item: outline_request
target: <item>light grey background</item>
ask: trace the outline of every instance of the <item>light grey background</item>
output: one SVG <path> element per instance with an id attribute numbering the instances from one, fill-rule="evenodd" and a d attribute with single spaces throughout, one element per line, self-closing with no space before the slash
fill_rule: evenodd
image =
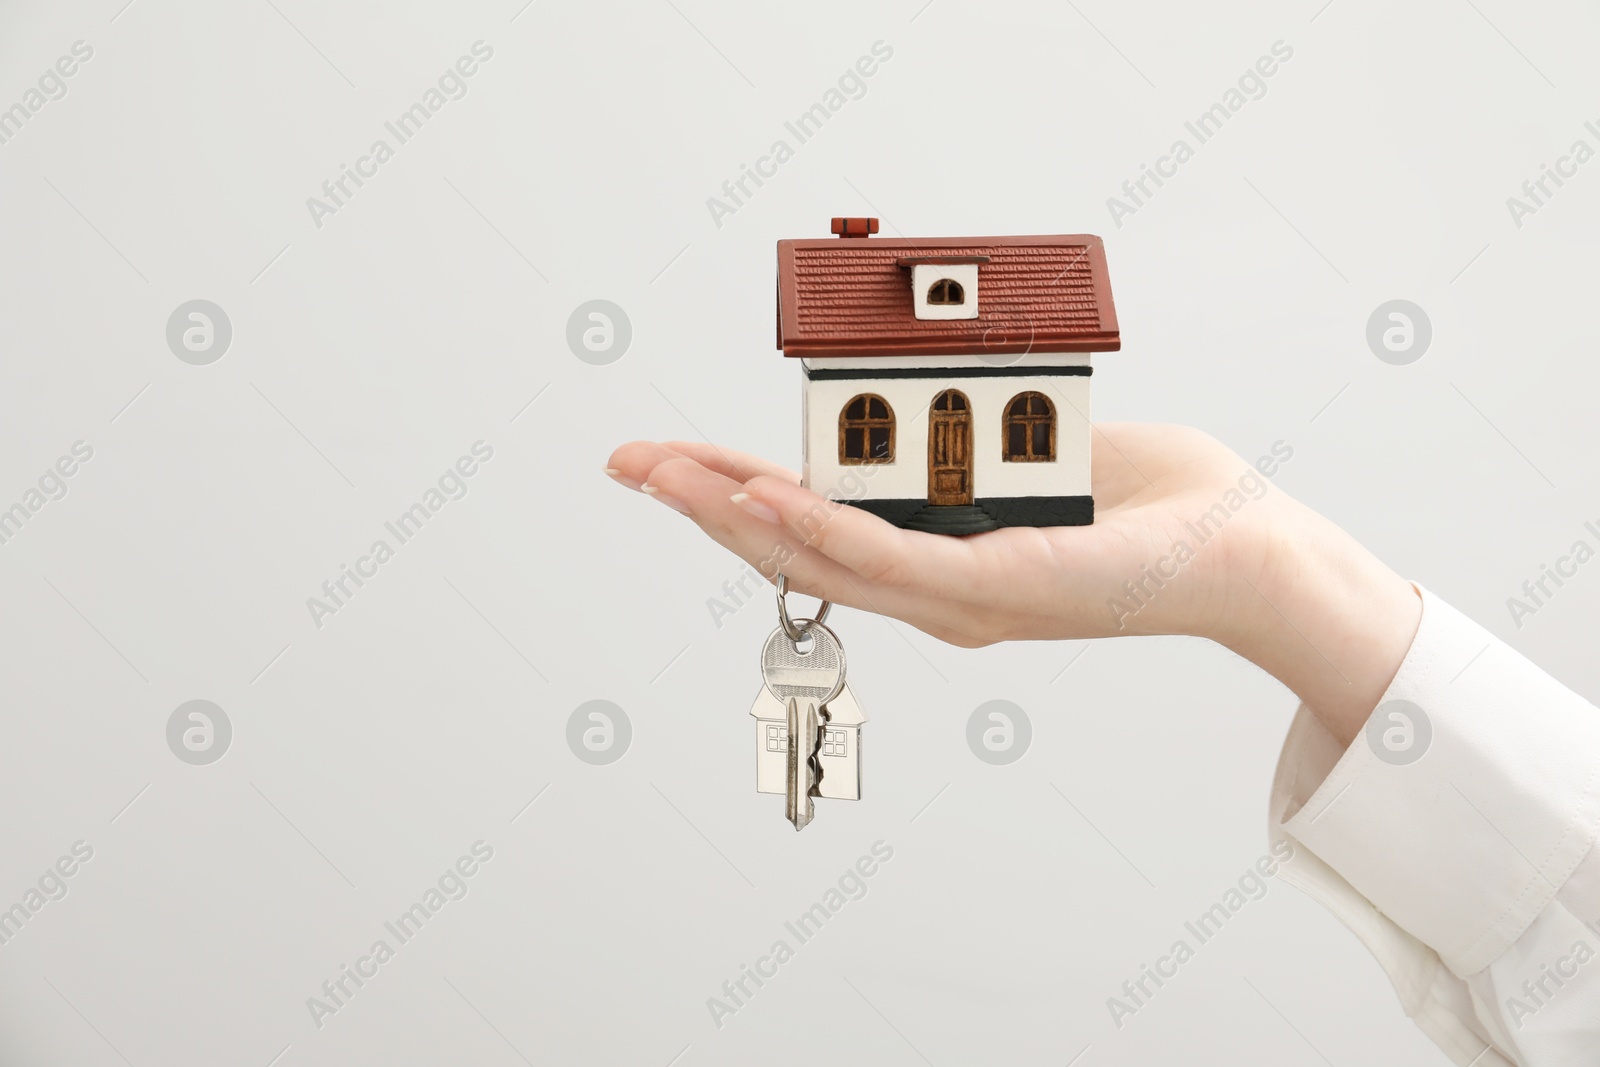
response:
<path id="1" fill-rule="evenodd" d="M 800 836 L 753 786 L 748 709 L 772 612 L 765 596 L 717 628 L 706 605 L 741 566 L 680 517 L 601 476 L 609 449 L 630 438 L 707 438 L 794 463 L 799 447 L 797 368 L 772 349 L 774 241 L 825 234 L 830 214 L 880 215 L 891 236 L 1095 232 L 1105 235 L 1125 348 L 1098 361 L 1096 417 L 1194 423 L 1253 459 L 1282 439 L 1296 450 L 1277 481 L 1588 697 L 1600 694 L 1594 643 L 1600 562 L 1517 628 L 1505 601 L 1598 521 L 1593 239 L 1600 203 L 1599 160 L 1517 228 L 1505 203 L 1600 118 L 1592 51 L 1600 18 L 1579 2 L 1029 3 L 740 4 L 702 0 L 316 4 L 301 0 L 98 0 L 0 7 L 0 106 L 10 106 L 78 39 L 95 54 L 0 152 L 0 503 L 11 506 L 79 439 L 95 454 L 0 552 L 1 908 L 81 839 L 95 855 L 0 953 L 0 1062 L 26 1065 L 675 1063 L 1152 1063 L 1411 1064 L 1444 1061 L 1410 1025 L 1362 947 L 1311 901 L 1276 883 L 1119 1031 L 1105 1004 L 1264 853 L 1265 791 L 1294 700 L 1250 665 L 1197 640 L 949 649 L 903 625 L 845 610 L 836 617 L 867 724 L 864 801 L 827 803 Z M 315 227 L 305 204 L 479 39 L 494 58 L 334 216 Z M 495 857 L 320 1030 L 305 1005 L 480 838 Z M 320 630 L 305 604 L 480 439 L 494 458 Z M 1117 227 L 1105 204 L 1280 39 L 1294 57 L 1155 197 Z M 880 839 L 894 858 L 721 1029 L 705 1005 Z M 718 228 L 705 203 L 881 39 L 894 55 L 781 171 Z M 1380 363 L 1364 342 L 1368 314 L 1390 299 L 1413 300 L 1431 316 L 1432 348 L 1409 367 Z M 581 362 L 565 346 L 567 316 L 589 299 L 614 300 L 632 319 L 631 349 L 607 367 Z M 167 316 L 192 299 L 214 300 L 232 319 L 232 348 L 208 367 L 181 362 L 166 347 Z M 613 700 L 632 720 L 632 748 L 609 766 L 580 762 L 565 744 L 568 715 L 588 700 Z M 1009 767 L 979 762 L 964 740 L 972 709 L 1001 698 L 1028 710 L 1033 748 Z M 214 700 L 232 720 L 232 749 L 209 767 L 180 762 L 165 741 L 174 708 Z"/>

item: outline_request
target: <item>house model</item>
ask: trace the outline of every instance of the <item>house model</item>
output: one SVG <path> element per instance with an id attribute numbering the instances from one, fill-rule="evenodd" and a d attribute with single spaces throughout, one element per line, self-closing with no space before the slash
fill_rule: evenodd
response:
<path id="1" fill-rule="evenodd" d="M 778 347 L 803 369 L 804 485 L 875 514 L 902 528 L 961 535 L 1007 527 L 1092 524 L 1089 400 L 1092 352 L 1118 351 L 1120 340 L 1102 241 L 1091 235 L 881 239 L 876 218 L 833 218 L 833 237 L 778 242 Z"/>
<path id="2" fill-rule="evenodd" d="M 846 800 L 859 800 L 861 795 L 861 727 L 866 719 L 847 685 L 825 708 L 826 723 L 820 726 L 821 737 L 817 755 L 819 777 L 813 796 Z M 764 685 L 751 709 L 757 733 L 757 792 L 783 794 L 787 793 L 787 768 L 788 734 L 786 707 Z"/>

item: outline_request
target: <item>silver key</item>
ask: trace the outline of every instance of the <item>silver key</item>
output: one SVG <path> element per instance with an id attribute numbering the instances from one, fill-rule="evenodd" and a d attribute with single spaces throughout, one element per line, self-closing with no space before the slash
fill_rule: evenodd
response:
<path id="1" fill-rule="evenodd" d="M 786 815 L 798 832 L 814 818 L 813 797 L 818 785 L 817 755 L 822 736 L 821 724 L 826 721 L 822 709 L 844 689 L 845 656 L 837 636 L 820 622 L 801 624 L 804 631 L 800 643 L 793 642 L 780 625 L 767 640 L 761 656 L 762 677 L 767 690 L 785 704 L 787 741 Z"/>

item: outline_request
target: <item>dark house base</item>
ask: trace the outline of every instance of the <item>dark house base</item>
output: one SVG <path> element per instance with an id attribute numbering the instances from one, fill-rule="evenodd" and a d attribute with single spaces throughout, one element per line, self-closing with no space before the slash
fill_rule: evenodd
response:
<path id="1" fill-rule="evenodd" d="M 1093 501 L 1091 496 L 1082 496 L 978 498 L 973 505 L 942 506 L 932 505 L 923 499 L 851 500 L 842 501 L 875 515 L 898 527 L 926 532 L 961 536 L 1007 527 L 1041 527 L 1089 525 L 1093 523 Z"/>

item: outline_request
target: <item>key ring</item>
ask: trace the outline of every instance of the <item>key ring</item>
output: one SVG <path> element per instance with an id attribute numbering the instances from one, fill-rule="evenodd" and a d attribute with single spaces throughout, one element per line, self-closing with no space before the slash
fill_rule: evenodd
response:
<path id="1" fill-rule="evenodd" d="M 832 607 L 831 603 L 825 600 L 821 601 L 814 618 L 805 619 L 797 623 L 791 619 L 786 607 L 787 578 L 780 570 L 776 578 L 776 594 L 780 625 L 791 641 L 797 644 L 801 641 L 806 631 L 811 625 L 823 623 Z"/>

